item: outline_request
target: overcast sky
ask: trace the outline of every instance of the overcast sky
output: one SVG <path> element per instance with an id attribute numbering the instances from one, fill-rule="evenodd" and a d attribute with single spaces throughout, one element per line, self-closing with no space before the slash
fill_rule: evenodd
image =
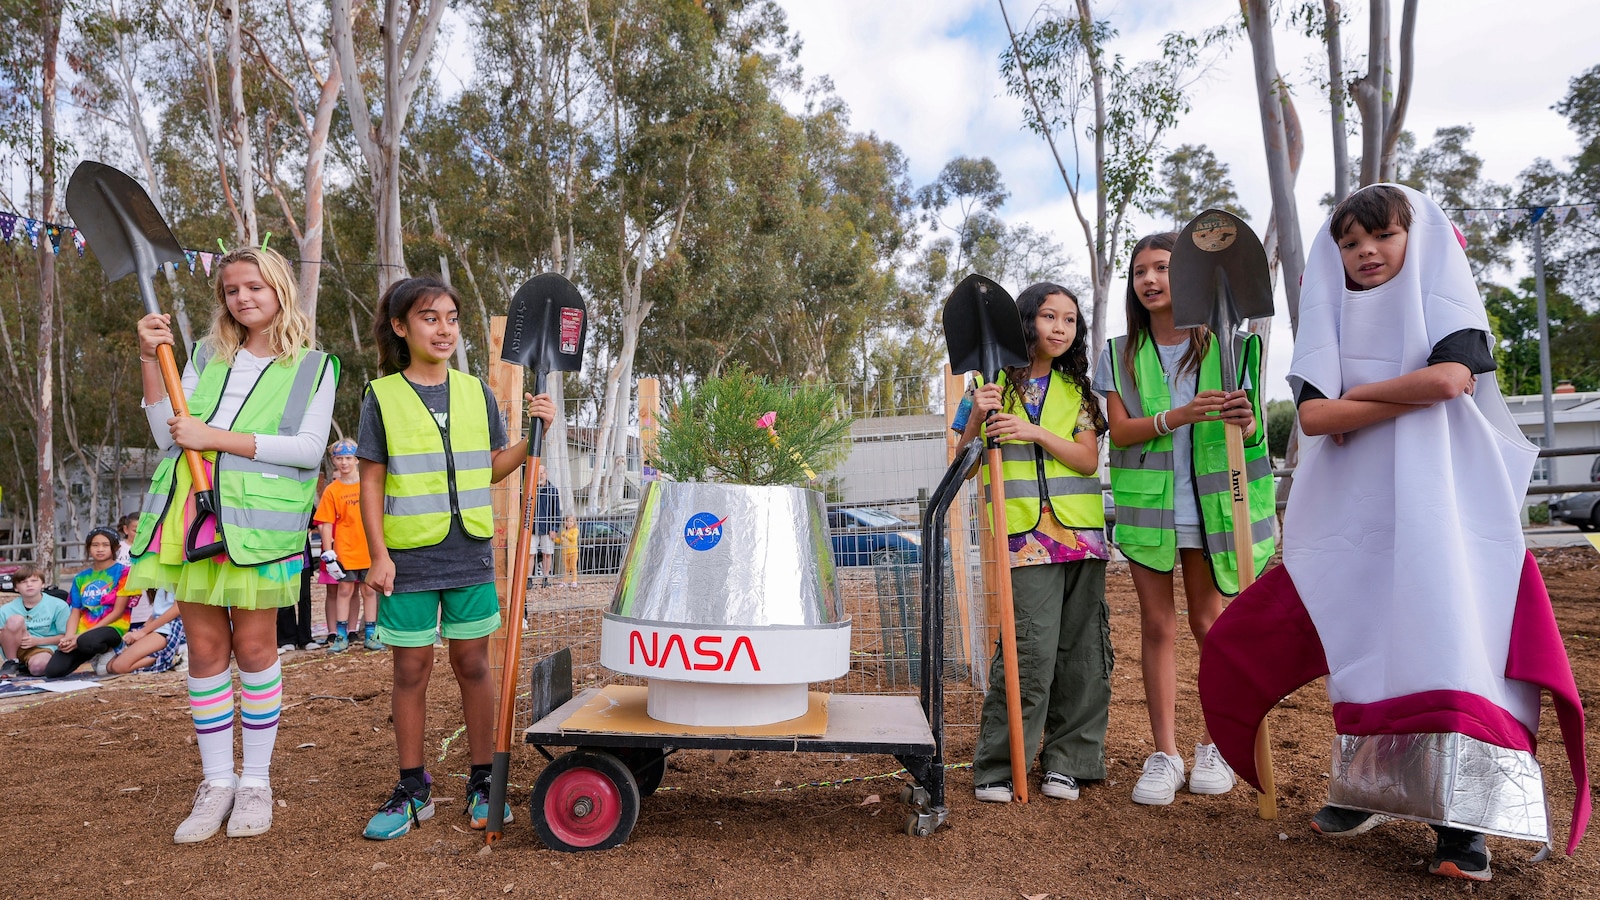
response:
<path id="1" fill-rule="evenodd" d="M 997 164 L 1012 194 L 1000 215 L 1054 233 L 1086 275 L 1084 242 L 1056 167 L 1043 140 L 1023 130 L 1021 104 L 1004 93 L 997 59 L 1009 43 L 996 0 L 787 0 L 788 19 L 805 43 L 799 59 L 809 78 L 827 75 L 852 110 L 855 129 L 873 132 L 903 147 L 917 185 L 933 180 L 944 163 L 955 156 L 990 157 Z M 1486 177 L 1507 183 L 1539 156 L 1563 161 L 1577 151 L 1576 140 L 1552 106 L 1564 95 L 1570 79 L 1600 60 L 1600 30 L 1591 1 L 1543 0 L 1511 4 L 1478 0 L 1421 3 L 1417 20 L 1417 70 L 1406 125 L 1426 145 L 1436 128 L 1468 123 L 1477 129 L 1471 145 L 1484 160 Z M 1246 216 L 1260 232 L 1271 207 L 1248 43 L 1242 39 L 1193 93 L 1193 109 L 1172 133 L 1167 145 L 1206 144 L 1228 165 Z M 1325 218 L 1318 200 L 1331 190 L 1332 154 L 1327 102 L 1311 84 L 1311 67 L 1326 67 L 1322 45 L 1280 27 L 1275 32 L 1278 65 L 1292 84 L 1308 143 L 1296 193 L 1306 244 Z M 1131 61 L 1153 57 L 1162 34 L 1176 29 L 1194 34 L 1239 12 L 1236 0 L 1177 3 L 1148 0 L 1100 0 L 1094 10 L 1121 33 L 1113 48 Z M 1284 381 L 1290 349 L 1286 314 L 1279 316 L 1268 377 L 1270 397 L 1288 397 Z M 1346 58 L 1365 51 L 1365 2 L 1346 2 L 1360 18 L 1345 30 Z M 1032 0 L 1008 0 L 1006 8 L 1015 24 L 1035 14 Z M 1107 334 L 1123 331 L 1120 310 L 1112 309 Z M 1137 223 L 1135 236 L 1156 226 L 1149 220 Z"/>

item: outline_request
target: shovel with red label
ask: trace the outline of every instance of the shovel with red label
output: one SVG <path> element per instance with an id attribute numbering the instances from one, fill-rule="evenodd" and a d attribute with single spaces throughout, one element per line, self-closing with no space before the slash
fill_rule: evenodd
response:
<path id="1" fill-rule="evenodd" d="M 587 324 L 586 304 L 576 287 L 559 274 L 545 273 L 530 279 L 519 288 L 511 302 L 501 356 L 502 361 L 519 365 L 533 373 L 532 392 L 542 394 L 547 373 L 581 370 Z M 507 602 L 507 632 L 486 823 L 486 841 L 492 845 L 503 833 L 506 788 L 508 780 L 511 733 L 513 728 L 524 611 L 529 579 L 528 570 L 541 465 L 545 422 L 534 417 L 529 428 L 528 455 L 523 468 L 523 503 Z"/>

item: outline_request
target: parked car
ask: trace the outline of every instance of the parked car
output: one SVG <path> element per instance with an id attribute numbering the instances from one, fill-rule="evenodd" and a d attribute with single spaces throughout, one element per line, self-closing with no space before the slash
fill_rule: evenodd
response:
<path id="1" fill-rule="evenodd" d="M 918 526 L 882 509 L 867 507 L 830 509 L 828 515 L 833 554 L 837 566 L 891 565 L 898 564 L 913 565 L 921 563 L 921 535 Z"/>
<path id="2" fill-rule="evenodd" d="M 629 546 L 634 519 L 634 514 L 609 513 L 583 516 L 578 517 L 579 537 L 579 574 L 618 574 Z"/>
<path id="3" fill-rule="evenodd" d="M 1563 495 L 1549 503 L 1549 512 L 1551 521 L 1561 521 L 1576 525 L 1581 531 L 1593 531 L 1600 530 L 1600 458 L 1597 458 L 1590 469 L 1590 480 L 1598 483 L 1595 491 Z"/>

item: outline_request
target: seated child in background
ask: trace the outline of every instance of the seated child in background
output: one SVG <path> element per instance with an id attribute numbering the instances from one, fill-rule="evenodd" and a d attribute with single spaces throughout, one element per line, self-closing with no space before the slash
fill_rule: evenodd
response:
<path id="1" fill-rule="evenodd" d="M 70 674 L 84 662 L 92 660 L 96 675 L 107 675 L 109 664 L 129 627 L 128 598 L 121 593 L 129 568 L 114 561 L 120 539 L 109 527 L 97 527 L 90 532 L 85 546 L 92 565 L 74 577 L 71 588 L 71 600 L 66 628 L 44 672 L 45 677 L 58 678 Z"/>
<path id="2" fill-rule="evenodd" d="M 114 674 L 124 674 L 138 670 L 150 674 L 169 671 L 179 664 L 186 640 L 182 622 L 171 591 L 152 589 L 148 592 L 154 595 L 150 618 L 144 623 L 129 630 L 124 637 L 125 644 L 115 651 L 116 655 L 108 664 L 108 671 Z"/>
<path id="3" fill-rule="evenodd" d="M 13 583 L 20 596 L 0 607 L 0 645 L 4 652 L 4 662 L 0 664 L 0 676 L 43 674 L 57 642 L 65 634 L 69 613 L 68 604 L 56 597 L 43 593 L 44 583 L 41 571 L 33 565 L 24 565 L 14 574 Z"/>

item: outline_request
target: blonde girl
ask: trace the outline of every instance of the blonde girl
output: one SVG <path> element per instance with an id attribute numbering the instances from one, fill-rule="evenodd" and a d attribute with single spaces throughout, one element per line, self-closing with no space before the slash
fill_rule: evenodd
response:
<path id="1" fill-rule="evenodd" d="M 173 592 L 188 642 L 188 691 L 203 775 L 191 812 L 173 835 L 178 844 L 206 840 L 227 824 L 228 837 L 255 836 L 269 830 L 273 814 L 269 770 L 276 738 L 282 686 L 276 650 L 276 610 L 299 602 L 306 532 L 311 515 L 320 460 L 330 424 L 338 372 L 337 360 L 312 348 L 312 323 L 298 305 L 295 281 L 285 258 L 270 250 L 240 249 L 218 260 L 215 290 L 217 304 L 209 332 L 198 344 L 182 377 L 191 415 L 176 417 L 156 361 L 157 346 L 174 343 L 168 315 L 148 314 L 138 324 L 144 407 L 162 457 L 142 507 L 133 546 L 128 590 L 160 589 Z M 182 450 L 199 451 L 207 463 L 219 500 L 218 523 L 203 522 L 195 545 L 221 538 L 223 554 L 190 563 L 185 554 L 186 533 L 197 514 Z M 242 771 L 235 775 L 232 664 L 237 663 L 241 685 Z"/>

